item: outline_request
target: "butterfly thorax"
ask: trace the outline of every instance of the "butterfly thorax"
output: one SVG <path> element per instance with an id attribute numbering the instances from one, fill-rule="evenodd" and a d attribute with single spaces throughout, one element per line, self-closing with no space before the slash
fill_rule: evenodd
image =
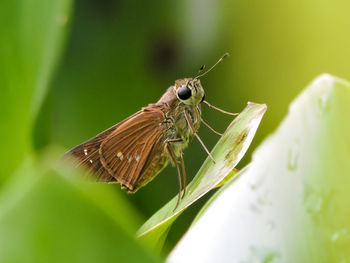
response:
<path id="1" fill-rule="evenodd" d="M 165 120 L 163 125 L 165 126 L 164 131 L 164 136 L 165 140 L 170 140 L 182 139 L 182 141 L 172 142 L 172 144 L 176 157 L 179 157 L 180 155 L 187 146 L 192 139 L 194 134 L 185 116 L 185 111 L 187 112 L 188 116 L 194 127 L 196 132 L 200 126 L 200 105 L 188 105 L 184 103 L 176 97 L 174 86 L 171 86 L 167 91 L 157 103 L 156 105 L 162 106 L 164 114 Z"/>

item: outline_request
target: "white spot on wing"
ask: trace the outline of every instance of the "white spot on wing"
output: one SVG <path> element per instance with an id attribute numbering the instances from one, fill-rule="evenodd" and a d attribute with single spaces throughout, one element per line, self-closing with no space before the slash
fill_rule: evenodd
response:
<path id="1" fill-rule="evenodd" d="M 137 153 L 135 156 L 135 160 L 137 163 L 139 159 L 139 155 Z"/>
<path id="2" fill-rule="evenodd" d="M 92 164 L 94 162 L 91 160 L 88 161 Z"/>
<path id="3" fill-rule="evenodd" d="M 118 152 L 117 155 L 118 158 L 122 161 L 124 157 L 123 156 L 122 152 Z"/>
<path id="4" fill-rule="evenodd" d="M 84 154 L 86 157 L 87 153 L 87 149 L 84 149 Z"/>
<path id="5" fill-rule="evenodd" d="M 132 156 L 128 155 L 127 158 L 128 162 L 130 163 L 132 159 Z"/>

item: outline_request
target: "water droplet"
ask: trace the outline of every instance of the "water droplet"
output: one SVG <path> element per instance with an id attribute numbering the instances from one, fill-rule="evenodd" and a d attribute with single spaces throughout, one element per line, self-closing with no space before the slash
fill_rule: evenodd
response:
<path id="1" fill-rule="evenodd" d="M 256 200 L 256 201 L 259 206 L 263 206 L 270 205 L 272 204 L 270 200 L 269 199 L 269 194 L 266 190 L 264 193 L 259 194 L 259 195 Z"/>
<path id="2" fill-rule="evenodd" d="M 341 229 L 337 231 L 334 232 L 331 237 L 331 241 L 335 243 L 336 242 L 343 236 L 345 236 L 347 233 L 347 229 L 343 228 L 344 229 Z"/>
<path id="3" fill-rule="evenodd" d="M 307 212 L 312 215 L 313 220 L 316 221 L 318 218 L 320 212 L 321 212 L 323 204 L 323 199 L 322 194 L 317 192 L 314 190 L 310 188 L 307 188 L 304 194 L 303 203 L 305 207 Z"/>
<path id="4" fill-rule="evenodd" d="M 257 186 L 254 184 L 250 184 L 250 189 L 252 190 L 256 190 Z"/>
<path id="5" fill-rule="evenodd" d="M 326 108 L 327 104 L 328 94 L 326 93 L 323 94 L 318 97 L 318 105 L 319 109 L 324 110 Z"/>
<path id="6" fill-rule="evenodd" d="M 264 201 L 263 197 L 260 197 L 257 199 L 257 203 L 262 206 L 265 204 L 265 199 Z"/>
<path id="7" fill-rule="evenodd" d="M 299 154 L 296 149 L 290 149 L 288 152 L 288 170 L 293 171 L 295 171 L 297 168 L 299 156 Z"/>
<path id="8" fill-rule="evenodd" d="M 338 240 L 339 236 L 339 232 L 334 232 L 331 238 L 332 242 L 336 242 Z"/>
<path id="9" fill-rule="evenodd" d="M 322 111 L 323 111 L 327 108 L 329 108 L 328 98 L 330 93 L 329 92 L 329 87 L 332 87 L 334 84 L 335 78 L 332 76 L 328 74 L 323 74 L 315 80 L 312 84 L 313 88 L 320 90 L 321 88 L 322 95 L 321 93 L 317 99 L 318 109 Z"/>
<path id="10" fill-rule="evenodd" d="M 251 181 L 247 183 L 248 187 L 252 190 L 254 191 L 260 189 L 262 185 L 263 185 L 266 178 L 264 175 L 263 177 L 257 178 L 252 179 Z M 269 173 L 270 172 L 266 169 L 259 171 L 262 173 L 260 174 L 265 174 L 265 175 Z"/>

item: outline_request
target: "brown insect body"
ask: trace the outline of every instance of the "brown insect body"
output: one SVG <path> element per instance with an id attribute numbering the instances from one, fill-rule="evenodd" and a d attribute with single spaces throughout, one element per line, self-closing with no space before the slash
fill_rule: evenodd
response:
<path id="1" fill-rule="evenodd" d="M 67 153 L 68 156 L 73 156 L 78 160 L 79 164 L 85 166 L 94 176 L 97 180 L 114 183 L 119 183 L 131 193 L 135 192 L 149 182 L 170 163 L 177 166 L 179 173 L 178 162 L 180 159 L 183 165 L 183 150 L 186 148 L 193 137 L 194 133 L 198 131 L 201 122 L 199 104 L 204 100 L 204 92 L 199 79 L 186 78 L 178 80 L 165 93 L 158 102 L 143 108 L 138 112 L 86 142 L 76 147 Z"/>
<path id="2" fill-rule="evenodd" d="M 67 157 L 73 156 L 77 160 L 79 165 L 86 167 L 97 180 L 112 183 L 120 183 L 129 193 L 133 193 L 148 183 L 170 163 L 176 166 L 179 183 L 179 193 L 177 203 L 174 210 L 178 207 L 181 197 L 181 190 L 185 196 L 186 184 L 186 174 L 183 156 L 183 151 L 195 135 L 211 159 L 215 162 L 209 151 L 201 140 L 197 133 L 201 122 L 216 134 L 222 135 L 211 127 L 201 118 L 200 105 L 203 102 L 209 107 L 229 115 L 238 115 L 223 110 L 212 105 L 204 100 L 205 93 L 199 79 L 210 71 L 229 54 L 225 53 L 211 68 L 195 77 L 176 80 L 174 85 L 169 87 L 157 103 L 148 105 L 133 115 L 66 153 Z M 181 177 L 180 167 L 181 163 L 183 179 Z"/>

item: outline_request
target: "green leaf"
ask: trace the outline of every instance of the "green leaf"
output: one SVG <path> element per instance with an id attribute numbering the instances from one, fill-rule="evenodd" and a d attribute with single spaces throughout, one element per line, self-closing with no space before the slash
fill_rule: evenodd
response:
<path id="1" fill-rule="evenodd" d="M 156 250 L 160 250 L 163 244 L 170 227 L 174 221 L 185 209 L 202 196 L 211 190 L 231 172 L 246 152 L 253 138 L 261 120 L 266 110 L 266 105 L 248 103 L 248 106 L 235 119 L 229 126 L 225 133 L 211 152 L 216 162 L 214 165 L 209 157 L 208 157 L 192 181 L 186 189 L 186 194 L 175 211 L 174 210 L 177 200 L 177 196 L 175 197 L 149 219 L 139 230 L 137 234 L 146 244 Z"/>
<path id="2" fill-rule="evenodd" d="M 342 80 L 329 75 L 321 75 L 292 103 L 288 115 L 274 134 L 264 141 L 254 154 L 252 163 L 244 170 L 235 182 L 227 184 L 212 198 L 211 203 L 192 227 L 178 244 L 168 258 L 169 262 L 308 262 L 347 262 L 350 256 L 350 208 L 347 203 L 350 198 L 350 123 L 349 119 L 350 105 L 350 84 Z"/>
<path id="3" fill-rule="evenodd" d="M 228 175 L 215 186 L 215 188 L 218 188 L 224 185 L 233 178 L 237 177 L 236 176 L 239 172 L 239 170 L 234 168 Z"/>
<path id="4" fill-rule="evenodd" d="M 0 182 L 10 175 L 31 149 L 31 136 L 32 126 L 46 92 L 48 84 L 62 46 L 72 0 L 1 0 L 0 5 L 0 85 L 1 89 L 0 106 L 0 144 L 6 151 L 0 151 L 0 160 L 8 160 L 0 166 Z"/>
<path id="5" fill-rule="evenodd" d="M 244 173 L 248 166 L 247 166 L 240 171 L 239 172 L 236 168 L 220 182 L 215 188 L 219 185 L 221 186 L 220 190 L 217 191 L 205 204 L 198 213 L 193 221 L 191 225 L 194 225 L 211 204 L 222 191 L 236 180 Z"/>
<path id="6" fill-rule="evenodd" d="M 139 222 L 138 216 L 130 206 L 121 193 L 113 191 L 113 186 L 102 184 L 93 184 L 77 180 L 72 172 L 68 170 L 64 171 L 50 168 L 52 165 L 39 166 L 31 162 L 26 164 L 18 174 L 10 180 L 8 185 L 2 193 L 0 201 L 0 262 L 128 262 L 158 262 L 134 237 Z M 40 159 L 41 163 L 46 161 Z"/>

